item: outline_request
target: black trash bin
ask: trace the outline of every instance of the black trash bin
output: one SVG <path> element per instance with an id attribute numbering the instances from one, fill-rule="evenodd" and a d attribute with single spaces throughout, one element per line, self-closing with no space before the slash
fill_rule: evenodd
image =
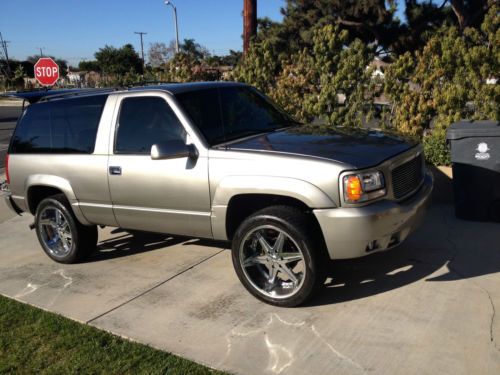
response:
<path id="1" fill-rule="evenodd" d="M 447 133 L 447 139 L 451 145 L 451 157 L 453 173 L 453 184 L 456 216 L 461 219 L 479 221 L 500 221 L 500 123 L 496 121 L 460 121 L 451 125 Z"/>

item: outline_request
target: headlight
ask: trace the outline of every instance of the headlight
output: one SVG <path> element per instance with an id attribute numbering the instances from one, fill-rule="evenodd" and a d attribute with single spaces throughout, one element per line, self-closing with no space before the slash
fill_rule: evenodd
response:
<path id="1" fill-rule="evenodd" d="M 343 180 L 344 200 L 348 203 L 360 203 L 380 197 L 386 194 L 385 183 L 383 174 L 379 171 L 353 174 L 344 176 Z"/>

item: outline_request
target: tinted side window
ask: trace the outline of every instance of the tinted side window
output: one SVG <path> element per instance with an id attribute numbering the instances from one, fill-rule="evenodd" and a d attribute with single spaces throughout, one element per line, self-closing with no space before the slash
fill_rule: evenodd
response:
<path id="1" fill-rule="evenodd" d="M 12 145 L 9 153 L 42 153 L 51 151 L 51 142 L 50 131 L 51 127 L 50 114 L 50 108 L 48 103 L 33 105 L 27 108 L 25 113 L 16 128 L 12 140 Z"/>
<path id="2" fill-rule="evenodd" d="M 205 90 L 200 90 L 178 94 L 176 97 L 193 122 L 198 128 L 205 138 L 210 144 L 214 144 L 222 142 L 224 139 L 224 133 L 223 129 L 218 89 L 209 89 Z"/>
<path id="3" fill-rule="evenodd" d="M 104 105 L 107 97 L 102 95 L 89 97 L 71 99 L 42 103 L 30 106 L 26 111 L 17 127 L 13 136 L 10 153 L 92 153 L 94 149 L 97 130 Z"/>
<path id="4" fill-rule="evenodd" d="M 118 128 L 116 136 L 115 149 L 115 153 L 140 154 L 150 154 L 152 145 L 161 141 L 180 140 L 186 141 L 186 134 L 184 128 L 165 100 L 159 97 L 133 97 L 131 98 L 126 98 L 122 101 L 118 123 Z"/>

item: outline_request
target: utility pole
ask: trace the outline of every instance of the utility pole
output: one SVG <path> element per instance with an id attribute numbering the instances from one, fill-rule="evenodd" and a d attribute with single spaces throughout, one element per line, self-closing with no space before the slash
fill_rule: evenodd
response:
<path id="1" fill-rule="evenodd" d="M 43 56 L 43 49 L 46 47 L 38 47 L 38 48 L 40 52 L 40 58 L 44 57 Z"/>
<path id="2" fill-rule="evenodd" d="M 243 38 L 244 38 L 243 47 L 244 54 L 249 50 L 251 38 L 256 35 L 257 29 L 257 0 L 244 0 L 244 4 L 243 19 L 244 17 Z"/>
<path id="3" fill-rule="evenodd" d="M 145 32 L 133 32 L 136 34 L 140 35 L 141 47 L 142 62 L 143 66 L 143 70 L 144 70 L 145 64 L 144 54 L 143 45 L 143 35 L 144 35 L 148 34 Z"/>
<path id="4" fill-rule="evenodd" d="M 7 44 L 11 42 L 3 40 L 3 37 L 0 31 L 0 41 L 1 47 L 3 51 L 3 55 L 5 56 L 6 63 L 6 67 L 5 72 L 6 70 L 6 76 L 9 77 L 11 76 L 11 72 L 9 59 L 8 52 Z"/>

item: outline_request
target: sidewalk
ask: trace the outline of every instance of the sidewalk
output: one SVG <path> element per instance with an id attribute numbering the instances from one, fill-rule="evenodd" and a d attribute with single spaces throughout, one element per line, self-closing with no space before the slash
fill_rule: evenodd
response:
<path id="1" fill-rule="evenodd" d="M 10 99 L 0 98 L 0 107 L 5 106 L 10 107 L 14 107 L 22 106 L 23 102 L 23 100 L 14 99 L 16 100 Z M 1 92 L 0 94 L 1 96 Z"/>
<path id="2" fill-rule="evenodd" d="M 35 232 L 28 229 L 32 216 L 3 218 L 0 227 L 0 293 L 80 321 L 188 358 L 215 368 L 241 374 L 454 374 L 500 374 L 500 316 L 494 312 L 500 310 L 500 224 L 477 223 L 455 220 L 451 205 L 437 205 L 432 207 L 422 228 L 398 249 L 359 260 L 341 262 L 331 267 L 331 275 L 322 291 L 308 306 L 291 309 L 280 309 L 259 302 L 249 295 L 239 283 L 232 268 L 229 250 L 212 241 L 182 240 L 156 235 L 134 237 L 120 230 L 100 230 L 100 251 L 85 264 L 63 265 L 52 262 L 43 253 L 37 241 Z"/>

